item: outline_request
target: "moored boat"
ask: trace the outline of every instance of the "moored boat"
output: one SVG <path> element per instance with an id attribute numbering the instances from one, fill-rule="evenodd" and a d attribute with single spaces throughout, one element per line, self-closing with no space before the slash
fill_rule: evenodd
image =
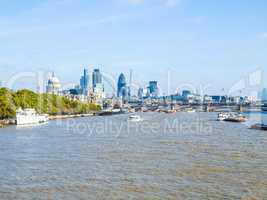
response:
<path id="1" fill-rule="evenodd" d="M 104 110 L 99 112 L 99 113 L 96 114 L 99 116 L 108 116 L 121 114 L 125 114 L 126 112 L 126 110 L 122 109 L 107 109 L 109 110 Z"/>
<path id="2" fill-rule="evenodd" d="M 157 112 L 170 114 L 175 113 L 176 113 L 176 110 L 166 109 L 158 109 Z"/>
<path id="3" fill-rule="evenodd" d="M 27 108 L 29 109 L 18 109 L 16 113 L 16 125 L 27 125 L 43 123 L 48 121 L 49 120 L 48 115 L 44 114 L 39 114 L 33 109 Z"/>
<path id="4" fill-rule="evenodd" d="M 194 109 L 191 109 L 187 110 L 187 113 L 195 113 L 197 111 Z"/>
<path id="5" fill-rule="evenodd" d="M 107 110 L 109 111 L 102 111 L 98 113 L 97 114 L 97 115 L 102 116 L 108 116 L 113 114 L 111 110 Z"/>

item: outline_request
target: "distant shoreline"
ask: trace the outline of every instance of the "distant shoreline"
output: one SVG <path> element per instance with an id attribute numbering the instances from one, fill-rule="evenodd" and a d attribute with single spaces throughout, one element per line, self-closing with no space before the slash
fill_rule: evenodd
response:
<path id="1" fill-rule="evenodd" d="M 53 120 L 64 119 L 72 118 L 87 117 L 94 116 L 95 114 L 96 113 L 91 113 L 89 114 L 77 114 L 63 115 L 53 115 L 49 116 L 49 120 Z"/>

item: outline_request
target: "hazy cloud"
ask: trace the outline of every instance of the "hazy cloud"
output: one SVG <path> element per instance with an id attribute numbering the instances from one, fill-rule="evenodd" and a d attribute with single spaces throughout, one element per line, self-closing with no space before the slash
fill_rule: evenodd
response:
<path id="1" fill-rule="evenodd" d="M 263 32 L 264 33 L 261 33 L 257 36 L 262 39 L 267 39 L 267 32 Z"/>

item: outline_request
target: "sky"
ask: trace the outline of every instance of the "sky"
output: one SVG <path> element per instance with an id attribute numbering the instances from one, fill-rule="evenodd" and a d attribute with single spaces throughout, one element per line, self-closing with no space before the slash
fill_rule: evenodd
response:
<path id="1" fill-rule="evenodd" d="M 87 68 L 91 71 L 95 68 L 99 68 L 107 76 L 115 80 L 122 71 L 129 81 L 129 71 L 133 69 L 133 84 L 143 87 L 147 85 L 149 80 L 158 80 L 162 94 L 171 93 L 185 86 L 205 89 L 209 93 L 218 94 L 225 90 L 229 90 L 238 82 L 257 70 L 261 72 L 261 85 L 267 87 L 266 71 L 267 67 L 267 0 L 226 0 L 222 1 L 206 0 L 78 0 L 0 0 L 0 79 L 4 83 L 10 83 L 16 76 L 21 77 L 28 73 L 34 73 L 45 74 L 45 79 L 48 72 L 55 72 L 62 83 L 66 85 L 78 83 L 83 69 Z M 31 78 L 21 78 L 11 85 L 15 89 L 27 87 L 36 88 L 36 82 Z"/>

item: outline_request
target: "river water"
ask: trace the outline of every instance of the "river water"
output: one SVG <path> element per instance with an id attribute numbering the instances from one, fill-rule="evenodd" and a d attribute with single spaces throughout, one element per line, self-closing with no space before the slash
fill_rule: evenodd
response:
<path id="1" fill-rule="evenodd" d="M 92 117 L 53 121 L 43 125 L 34 127 L 18 127 L 12 126 L 0 130 L 0 200 L 27 199 L 55 200 L 62 199 L 66 200 L 107 199 L 145 199 L 149 200 L 162 199 L 252 199 L 267 199 L 267 132 L 249 129 L 249 123 L 253 123 L 259 119 L 257 114 L 250 115 L 251 121 L 244 124 L 221 122 L 216 121 L 216 113 L 179 113 L 173 114 L 151 113 L 142 113 L 143 122 L 127 122 L 128 115 L 123 115 L 104 117 Z M 267 120 L 267 115 L 260 115 L 263 120 Z"/>

